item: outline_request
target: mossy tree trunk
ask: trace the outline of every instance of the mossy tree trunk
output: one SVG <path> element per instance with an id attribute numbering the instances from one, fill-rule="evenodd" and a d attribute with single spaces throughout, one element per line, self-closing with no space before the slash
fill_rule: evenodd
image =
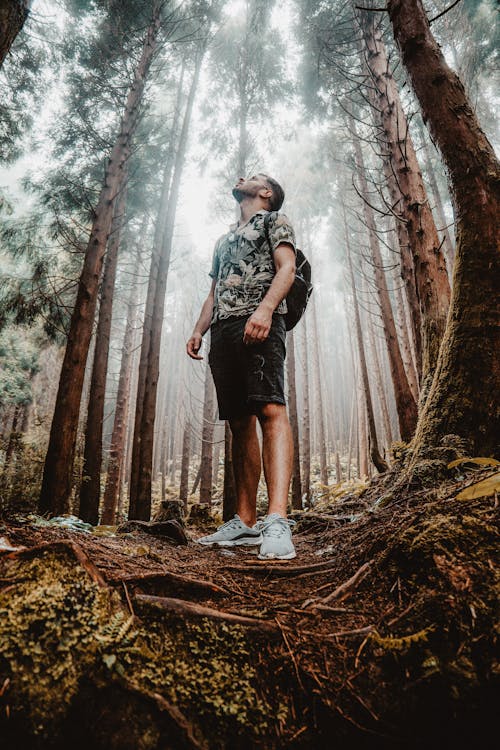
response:
<path id="1" fill-rule="evenodd" d="M 459 78 L 448 66 L 432 33 L 421 0 L 389 0 L 388 9 L 395 36 L 431 135 L 441 152 L 448 171 L 457 220 L 457 237 L 452 296 L 447 325 L 431 390 L 421 413 L 414 442 L 414 458 L 426 449 L 437 445 L 447 434 L 456 434 L 470 440 L 475 455 L 492 455 L 497 451 L 500 432 L 498 398 L 500 387 L 500 315 L 498 271 L 499 249 L 498 240 L 499 190 L 500 168 L 492 147 L 482 130 Z"/>

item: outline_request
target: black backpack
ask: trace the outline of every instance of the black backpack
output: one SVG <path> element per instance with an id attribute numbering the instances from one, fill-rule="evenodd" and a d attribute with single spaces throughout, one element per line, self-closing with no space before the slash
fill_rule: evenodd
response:
<path id="1" fill-rule="evenodd" d="M 306 308 L 310 296 L 313 290 L 313 286 L 311 282 L 311 265 L 301 250 L 296 248 L 296 268 L 294 281 L 286 297 L 287 309 L 285 316 L 286 331 L 293 329 L 295 325 L 299 322 Z M 264 226 L 266 238 L 272 254 L 272 248 L 269 235 L 269 227 L 272 220 L 276 218 L 278 212 L 268 212 L 264 218 Z"/>

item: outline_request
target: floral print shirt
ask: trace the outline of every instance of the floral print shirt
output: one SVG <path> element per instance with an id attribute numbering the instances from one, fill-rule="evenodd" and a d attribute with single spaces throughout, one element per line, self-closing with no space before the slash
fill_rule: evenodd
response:
<path id="1" fill-rule="evenodd" d="M 272 252 L 267 241 L 263 218 L 269 212 L 262 210 L 254 214 L 241 228 L 236 224 L 230 225 L 230 231 L 218 240 L 215 246 L 210 275 L 216 282 L 212 323 L 233 316 L 250 315 L 259 305 L 266 293 L 276 273 L 272 253 L 281 243 L 287 243 L 295 250 L 295 240 L 294 231 L 287 217 L 283 214 L 275 214 L 269 225 L 268 231 Z M 283 300 L 275 311 L 283 314 L 287 312 L 286 300 Z"/>

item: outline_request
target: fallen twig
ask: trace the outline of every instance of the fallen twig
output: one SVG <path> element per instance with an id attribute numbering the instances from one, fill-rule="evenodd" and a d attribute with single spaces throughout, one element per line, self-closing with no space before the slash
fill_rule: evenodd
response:
<path id="1" fill-rule="evenodd" d="M 121 575 L 116 573 L 107 575 L 108 581 L 112 583 L 126 583 L 133 586 L 152 585 L 164 583 L 169 584 L 174 588 L 188 590 L 194 593 L 212 597 L 216 595 L 227 595 L 227 591 L 218 585 L 210 581 L 206 581 L 166 571 L 164 572 L 158 572 L 141 574 Z"/>
<path id="2" fill-rule="evenodd" d="M 330 594 L 323 598 L 312 598 L 308 599 L 302 604 L 302 608 L 305 609 L 310 606 L 319 607 L 318 605 L 326 605 L 332 601 L 341 601 L 351 595 L 359 583 L 367 576 L 371 569 L 373 563 L 373 559 L 360 567 L 358 571 L 349 579 L 338 587 Z"/>
<path id="3" fill-rule="evenodd" d="M 136 594 L 135 599 L 138 603 L 142 603 L 153 606 L 162 610 L 190 618 L 207 618 L 212 620 L 221 621 L 252 628 L 268 635 L 275 635 L 279 634 L 279 630 L 275 625 L 264 619 L 242 616 L 220 611 L 215 609 L 199 605 L 194 603 L 179 599 L 164 597 L 158 597 L 140 594 Z"/>
<path id="4" fill-rule="evenodd" d="M 310 565 L 298 566 L 289 566 L 285 563 L 280 565 L 269 565 L 267 562 L 261 565 L 257 564 L 244 565 L 240 566 L 229 566 L 225 569 L 233 572 L 246 573 L 270 574 L 279 577 L 295 577 L 302 574 L 324 570 L 328 569 L 333 567 L 333 561 L 329 560 L 321 563 L 315 563 Z"/>

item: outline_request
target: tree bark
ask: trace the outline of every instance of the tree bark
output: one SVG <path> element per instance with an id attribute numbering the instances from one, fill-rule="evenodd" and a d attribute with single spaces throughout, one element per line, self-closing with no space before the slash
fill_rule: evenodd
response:
<path id="1" fill-rule="evenodd" d="M 345 245 L 347 265 L 352 294 L 355 325 L 362 384 L 365 399 L 367 419 L 369 431 L 369 445 L 371 458 L 375 466 L 379 472 L 383 472 L 388 469 L 388 465 L 381 455 L 378 446 L 373 407 L 364 346 L 361 325 L 354 274 L 352 264 L 348 231 L 346 220 L 345 208 L 343 205 L 343 212 L 345 236 Z M 364 423 L 364 414 L 360 416 Z"/>
<path id="2" fill-rule="evenodd" d="M 29 14 L 32 3 L 32 0 L 4 0 L 0 5 L 0 69 L 15 39 L 21 30 Z"/>
<path id="3" fill-rule="evenodd" d="M 232 453 L 232 435 L 228 420 L 225 421 L 225 446 L 224 469 L 223 504 L 223 520 L 227 521 L 235 516 L 237 504 L 236 487 L 234 475 Z"/>
<path id="4" fill-rule="evenodd" d="M 295 346 L 294 335 L 291 331 L 287 337 L 287 359 L 286 359 L 288 387 L 288 408 L 294 448 L 293 461 L 293 466 L 291 490 L 291 501 L 293 509 L 302 509 L 302 494 L 300 470 L 300 454 L 299 431 L 297 404 L 296 379 Z"/>
<path id="5" fill-rule="evenodd" d="M 393 210 L 405 225 L 413 258 L 413 264 L 422 320 L 422 382 L 430 380 L 435 369 L 441 341 L 445 330 L 450 298 L 450 287 L 444 257 L 413 144 L 397 87 L 387 57 L 380 27 L 372 12 L 361 12 L 361 22 L 366 48 L 366 64 L 371 76 L 369 95 L 374 101 L 374 112 L 379 115 L 380 124 L 384 134 L 380 144 L 386 152 L 383 156 L 397 185 L 398 201 Z"/>
<path id="6" fill-rule="evenodd" d="M 154 432 L 157 390 L 159 373 L 159 358 L 165 299 L 176 211 L 194 102 L 206 44 L 205 41 L 197 58 L 176 153 L 174 171 L 169 196 L 167 212 L 159 257 L 159 265 L 153 304 L 150 336 L 143 340 L 144 357 L 141 350 L 141 360 L 146 363 L 143 397 L 141 405 L 138 391 L 138 403 L 142 413 L 135 423 L 130 492 L 130 506 L 129 515 L 130 519 L 149 520 L 151 513 L 151 491 Z"/>
<path id="7" fill-rule="evenodd" d="M 309 506 L 311 502 L 311 482 L 310 478 L 311 466 L 310 411 L 309 363 L 307 317 L 304 317 L 302 325 L 303 333 L 303 389 L 304 393 L 303 397 L 302 436 L 302 470 L 301 474 L 302 482 L 302 495 L 305 505 Z"/>
<path id="8" fill-rule="evenodd" d="M 131 142 L 139 119 L 140 107 L 147 77 L 155 51 L 160 23 L 160 7 L 155 3 L 155 12 L 146 34 L 142 52 L 127 99 L 119 133 L 107 164 L 104 182 L 95 211 L 95 215 L 86 252 L 75 304 L 71 320 L 46 458 L 39 506 L 42 513 L 60 514 L 68 511 L 72 485 L 73 469 L 80 404 L 86 365 L 96 308 L 98 289 L 104 254 L 113 216 L 113 203 L 123 184 L 126 164 L 130 152 Z"/>
<path id="9" fill-rule="evenodd" d="M 126 187 L 124 183 L 119 197 L 115 201 L 115 207 L 112 227 L 107 250 L 101 292 L 98 323 L 96 336 L 85 437 L 85 445 L 83 467 L 83 477 L 80 492 L 79 516 L 83 520 L 94 525 L 98 524 L 100 496 L 100 480 L 102 457 L 102 438 L 104 409 L 114 291 L 119 250 L 126 200 Z"/>
<path id="10" fill-rule="evenodd" d="M 358 170 L 361 194 L 363 198 L 363 206 L 364 218 L 368 233 L 369 246 L 373 265 L 375 281 L 390 364 L 391 374 L 397 408 L 400 431 L 403 440 L 408 441 L 412 439 L 417 420 L 417 405 L 410 388 L 399 345 L 383 264 L 376 228 L 373 210 L 369 204 L 368 190 L 363 157 L 360 141 L 357 136 L 353 120 L 352 127 L 355 135 L 354 145 Z"/>
<path id="11" fill-rule="evenodd" d="M 314 365 L 313 369 L 317 402 L 318 435 L 319 443 L 318 447 L 320 463 L 320 478 L 321 482 L 324 486 L 328 486 L 327 446 L 324 411 L 322 386 L 321 377 L 321 361 L 319 347 L 319 336 L 317 316 L 315 299 L 312 299 L 312 313 L 314 352 Z"/>
<path id="12" fill-rule="evenodd" d="M 189 420 L 187 419 L 184 427 L 182 449 L 181 472 L 180 483 L 179 498 L 183 505 L 185 513 L 187 514 L 188 506 L 188 491 L 189 473 L 191 441 L 191 425 Z"/>
<path id="13" fill-rule="evenodd" d="M 214 413 L 214 385 L 210 368 L 207 364 L 205 375 L 204 392 L 203 423 L 202 430 L 201 465 L 200 488 L 200 497 L 199 502 L 210 506 L 212 501 L 212 479 L 213 457 Z"/>
<path id="14" fill-rule="evenodd" d="M 459 78 L 447 65 L 439 47 L 431 33 L 429 23 L 420 0 L 389 0 L 388 9 L 396 39 L 433 140 L 439 146 L 448 171 L 457 220 L 457 236 L 452 297 L 448 322 L 433 383 L 420 417 L 414 443 L 414 457 L 421 455 L 426 448 L 438 445 L 442 438 L 449 434 L 455 434 L 471 440 L 474 455 L 491 456 L 498 450 L 498 437 L 500 433 L 498 395 L 500 388 L 500 308 L 498 274 L 498 232 L 500 167 L 491 145 L 482 131 Z"/>

